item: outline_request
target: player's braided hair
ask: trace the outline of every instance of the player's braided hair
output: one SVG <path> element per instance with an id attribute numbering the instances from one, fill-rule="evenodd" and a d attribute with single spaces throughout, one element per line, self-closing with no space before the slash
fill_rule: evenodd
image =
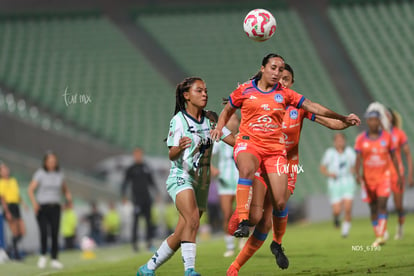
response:
<path id="1" fill-rule="evenodd" d="M 194 83 L 194 82 L 198 80 L 203 81 L 200 77 L 187 77 L 181 82 L 177 85 L 176 90 L 176 104 L 175 108 L 174 115 L 178 113 L 180 111 L 185 109 L 185 99 L 183 94 L 184 92 L 188 92 L 190 88 Z"/>
<path id="2" fill-rule="evenodd" d="M 262 59 L 262 63 L 261 65 L 265 67 L 271 58 L 280 58 L 284 61 L 283 57 L 279 55 L 274 53 L 271 53 L 267 55 Z M 250 79 L 253 79 L 260 80 L 262 76 L 262 72 L 260 70 Z"/>

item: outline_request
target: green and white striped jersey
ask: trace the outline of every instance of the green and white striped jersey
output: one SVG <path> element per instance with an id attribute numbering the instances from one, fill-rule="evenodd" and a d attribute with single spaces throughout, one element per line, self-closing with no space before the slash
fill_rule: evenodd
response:
<path id="1" fill-rule="evenodd" d="M 172 182 L 176 181 L 178 185 L 184 184 L 182 182 L 187 181 L 196 185 L 210 185 L 210 166 L 213 143 L 210 134 L 213 124 L 207 117 L 202 116 L 201 121 L 198 121 L 194 118 L 184 111 L 180 111 L 171 119 L 167 143 L 167 147 L 179 146 L 179 140 L 183 137 L 189 137 L 192 141 L 191 146 L 183 151 L 180 157 L 176 160 L 171 162 L 171 167 L 169 176 L 167 182 Z M 230 131 L 223 127 L 223 138 L 229 135 Z"/>
<path id="2" fill-rule="evenodd" d="M 233 147 L 227 144 L 222 141 L 215 143 L 213 151 L 213 155 L 216 155 L 218 158 L 218 168 L 220 172 L 219 177 L 220 180 L 223 185 L 223 189 L 234 190 L 235 193 L 237 185 L 239 174 L 234 160 L 233 153 Z"/>

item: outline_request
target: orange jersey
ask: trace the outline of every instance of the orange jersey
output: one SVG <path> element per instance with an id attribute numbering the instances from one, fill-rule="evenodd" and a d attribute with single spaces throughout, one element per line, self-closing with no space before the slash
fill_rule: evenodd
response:
<path id="1" fill-rule="evenodd" d="M 377 183 L 379 183 L 385 179 L 390 177 L 390 167 L 392 164 L 390 154 L 390 152 L 395 150 L 395 146 L 392 142 L 391 136 L 387 131 L 382 131 L 377 139 L 373 140 L 368 137 L 368 132 L 364 132 L 358 135 L 356 139 L 355 146 L 355 150 L 362 155 L 363 172 L 364 178 L 366 185 L 371 185 Z"/>
<path id="2" fill-rule="evenodd" d="M 282 130 L 284 137 L 287 154 L 288 164 L 299 164 L 299 141 L 302 128 L 303 124 L 303 119 L 306 118 L 313 121 L 315 120 L 315 115 L 302 109 L 298 109 L 290 105 L 286 110 L 284 117 L 282 126 Z"/>
<path id="3" fill-rule="evenodd" d="M 283 154 L 286 152 L 284 138 L 282 131 L 282 125 L 286 107 L 289 105 L 300 108 L 305 98 L 301 95 L 292 90 L 282 87 L 279 82 L 273 89 L 267 92 L 262 91 L 257 87 L 255 79 L 241 85 L 235 90 L 231 94 L 229 98 L 231 105 L 235 108 L 240 108 L 242 117 L 239 129 L 238 141 L 248 140 L 262 148 L 276 153 L 279 152 Z"/>
<path id="4" fill-rule="evenodd" d="M 393 143 L 396 147 L 395 151 L 396 157 L 397 158 L 400 172 L 400 175 L 404 175 L 404 166 L 402 160 L 401 154 L 401 150 L 402 146 L 409 142 L 407 136 L 404 131 L 398 128 L 394 127 L 391 130 L 391 135 Z M 395 176 L 397 175 L 396 172 L 395 166 L 392 165 L 391 168 L 392 175 Z"/>

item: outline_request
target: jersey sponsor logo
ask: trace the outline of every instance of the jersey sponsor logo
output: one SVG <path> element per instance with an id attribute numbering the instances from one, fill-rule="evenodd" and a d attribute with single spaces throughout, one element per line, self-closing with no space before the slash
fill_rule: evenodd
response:
<path id="1" fill-rule="evenodd" d="M 262 115 L 264 116 L 260 116 L 257 120 L 257 122 L 262 123 L 271 123 L 272 121 L 271 117 L 270 117 L 266 115 Z"/>
<path id="2" fill-rule="evenodd" d="M 270 109 L 268 104 L 263 104 L 262 103 L 261 108 L 266 111 L 270 111 Z"/>
<path id="3" fill-rule="evenodd" d="M 254 96 L 252 94 L 249 98 L 250 100 L 254 100 L 258 98 Z"/>
<path id="4" fill-rule="evenodd" d="M 282 95 L 278 93 L 278 95 L 277 93 L 274 97 L 274 100 L 279 103 L 282 103 L 283 101 L 284 100 Z"/>
<path id="5" fill-rule="evenodd" d="M 381 140 L 380 144 L 381 142 L 381 146 L 386 146 L 386 141 L 382 140 Z"/>
<path id="6" fill-rule="evenodd" d="M 289 114 L 290 118 L 295 120 L 296 119 L 298 118 L 298 111 L 296 110 L 291 110 Z"/>
<path id="7" fill-rule="evenodd" d="M 177 177 L 177 185 L 180 186 L 185 184 L 185 179 L 181 177 Z"/>
<path id="8" fill-rule="evenodd" d="M 247 145 L 249 144 L 246 143 L 238 143 L 235 149 L 235 152 L 234 152 L 237 157 L 237 154 L 241 151 L 243 151 L 247 149 Z"/>

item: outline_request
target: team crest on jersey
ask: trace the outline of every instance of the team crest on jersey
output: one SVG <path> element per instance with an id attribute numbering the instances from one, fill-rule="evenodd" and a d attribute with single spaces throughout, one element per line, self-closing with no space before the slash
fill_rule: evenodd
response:
<path id="1" fill-rule="evenodd" d="M 281 103 L 283 102 L 283 96 L 282 95 L 278 93 L 278 94 L 275 95 L 274 98 L 276 102 Z"/>
<path id="2" fill-rule="evenodd" d="M 386 142 L 383 140 L 381 140 L 380 144 L 381 142 L 381 146 L 386 146 Z"/>
<path id="3" fill-rule="evenodd" d="M 291 119 L 295 119 L 294 120 L 298 118 L 298 111 L 296 110 L 291 110 L 289 114 Z"/>

